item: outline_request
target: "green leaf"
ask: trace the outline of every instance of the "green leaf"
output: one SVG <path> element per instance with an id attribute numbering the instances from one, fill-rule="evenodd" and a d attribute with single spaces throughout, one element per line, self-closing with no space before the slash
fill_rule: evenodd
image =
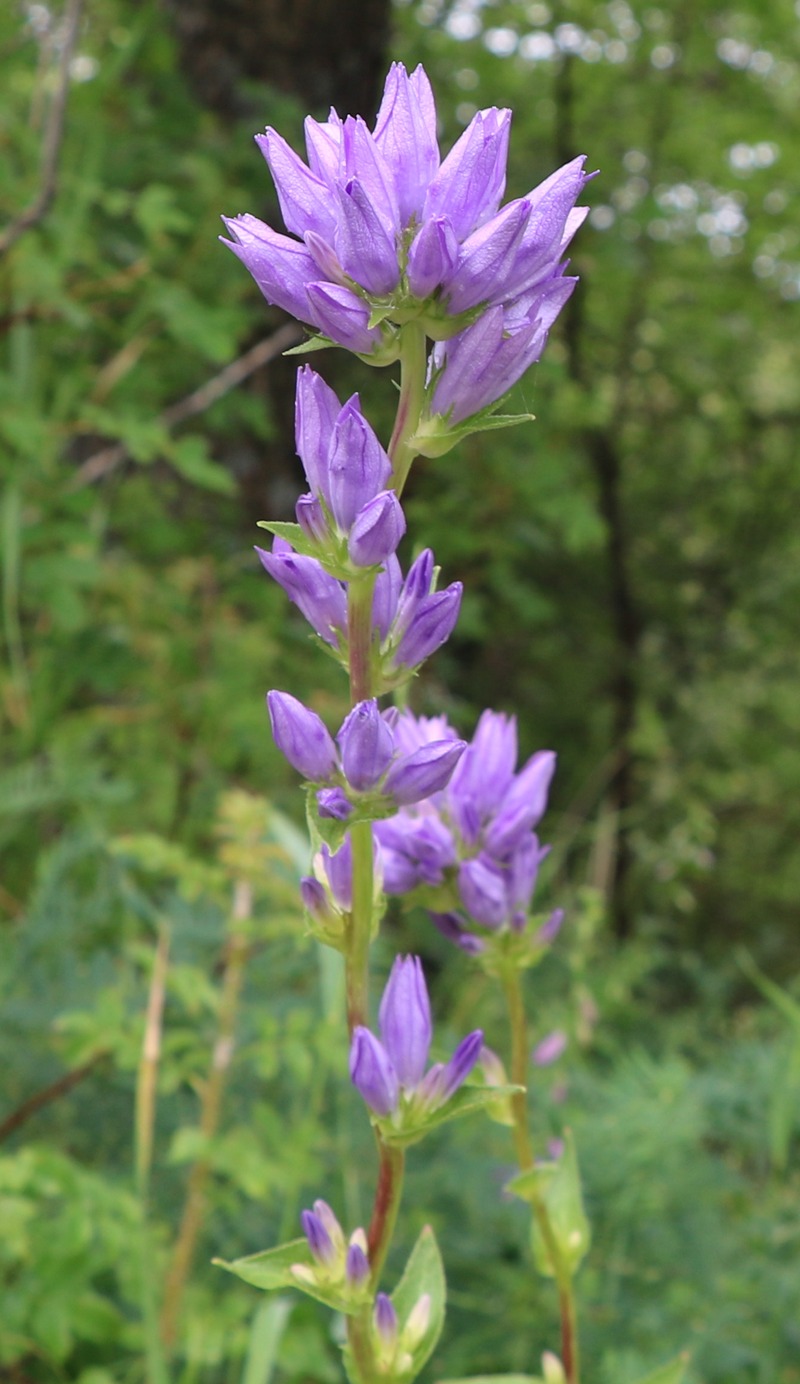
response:
<path id="1" fill-rule="evenodd" d="M 310 541 L 299 524 L 292 522 L 257 521 L 257 527 L 263 528 L 272 534 L 288 541 L 298 553 L 314 556 L 317 554 L 317 545 Z"/>
<path id="2" fill-rule="evenodd" d="M 444 1322 L 446 1298 L 446 1283 L 442 1259 L 433 1230 L 430 1226 L 425 1226 L 421 1232 L 408 1260 L 400 1281 L 391 1297 L 401 1329 L 421 1297 L 426 1293 L 430 1299 L 430 1315 L 426 1330 L 420 1341 L 413 1349 L 413 1375 L 419 1373 L 433 1352 L 442 1330 Z"/>
<path id="3" fill-rule="evenodd" d="M 352 1302 L 352 1292 L 343 1285 L 320 1284 L 304 1280 L 296 1275 L 293 1270 L 298 1265 L 311 1269 L 316 1266 L 307 1241 L 303 1237 L 278 1247 L 230 1262 L 214 1258 L 213 1263 L 263 1291 L 273 1291 L 287 1287 L 293 1287 L 339 1312 L 353 1315 L 362 1304 Z"/>
<path id="4" fill-rule="evenodd" d="M 295 346 L 288 349 L 282 353 L 285 356 L 304 355 L 333 347 L 337 345 L 332 339 L 318 334 Z"/>
<path id="5" fill-rule="evenodd" d="M 271 1291 L 290 1286 L 298 1287 L 298 1282 L 292 1271 L 294 1265 L 302 1264 L 310 1267 L 314 1262 L 307 1240 L 303 1237 L 272 1249 L 230 1261 L 214 1258 L 213 1263 L 263 1291 Z"/>
<path id="6" fill-rule="evenodd" d="M 580 1176 L 572 1131 L 566 1131 L 564 1152 L 557 1162 L 540 1164 L 513 1179 L 508 1189 L 534 1205 L 538 1202 L 544 1205 L 557 1245 L 561 1263 L 571 1277 L 575 1274 L 590 1246 L 590 1227 L 583 1207 Z M 532 1235 L 534 1257 L 539 1271 L 547 1277 L 557 1277 L 559 1266 L 555 1264 L 542 1236 L 536 1216 L 533 1218 Z"/>
<path id="7" fill-rule="evenodd" d="M 449 1121 L 482 1111 L 492 1114 L 492 1109 L 496 1109 L 498 1101 L 523 1089 L 517 1086 L 496 1087 L 478 1086 L 462 1086 L 441 1108 L 429 1114 L 421 1115 L 417 1124 L 410 1120 L 407 1126 L 396 1131 L 389 1121 L 378 1121 L 385 1140 L 401 1147 L 408 1147 L 422 1139 L 433 1129 Z"/>
<path id="8" fill-rule="evenodd" d="M 678 1357 L 639 1380 L 636 1384 L 680 1384 L 684 1377 L 689 1358 L 688 1353 L 682 1352 Z"/>
<path id="9" fill-rule="evenodd" d="M 289 1298 L 278 1297 L 260 1303 L 253 1318 L 241 1384 L 268 1384 L 273 1372 L 278 1349 L 292 1309 L 292 1302 Z"/>

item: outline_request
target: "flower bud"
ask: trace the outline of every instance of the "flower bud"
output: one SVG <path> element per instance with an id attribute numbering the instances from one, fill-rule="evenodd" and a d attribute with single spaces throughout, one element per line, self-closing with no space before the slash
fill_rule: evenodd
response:
<path id="1" fill-rule="evenodd" d="M 538 940 L 542 945 L 549 945 L 554 942 L 559 933 L 564 920 L 564 910 L 560 908 L 553 911 L 549 917 L 539 929 Z"/>
<path id="2" fill-rule="evenodd" d="M 287 541 L 276 538 L 271 553 L 256 547 L 256 551 L 263 566 L 286 592 L 292 602 L 297 605 L 317 635 L 335 648 L 339 645 L 339 637 L 347 629 L 347 607 L 345 591 L 341 583 L 324 570 L 316 558 L 295 553 Z"/>
<path id="3" fill-rule="evenodd" d="M 523 835 L 538 823 L 546 808 L 548 788 L 555 769 L 556 757 L 552 751 L 540 751 L 531 758 L 515 778 L 503 802 L 486 835 L 486 844 L 489 851 L 496 856 L 503 856 L 516 844 Z"/>
<path id="4" fill-rule="evenodd" d="M 358 354 L 369 355 L 382 344 L 382 334 L 379 328 L 369 328 L 369 310 L 365 302 L 349 289 L 334 283 L 324 282 L 308 282 L 306 290 L 307 305 L 302 315 L 305 320 L 310 320 L 319 330 L 338 344 Z M 317 275 L 318 269 L 311 256 L 307 256 Z"/>
<path id="5" fill-rule="evenodd" d="M 396 1312 L 391 1300 L 385 1293 L 379 1292 L 376 1297 L 373 1318 L 376 1331 L 382 1342 L 386 1346 L 393 1346 L 397 1338 L 398 1324 Z"/>
<path id="6" fill-rule="evenodd" d="M 273 734 L 276 744 L 292 765 L 305 779 L 318 782 L 330 778 L 339 766 L 334 742 L 320 718 L 291 695 L 277 691 L 269 691 L 267 699 Z"/>
<path id="7" fill-rule="evenodd" d="M 360 411 L 358 400 L 355 396 L 343 406 L 333 430 L 328 466 L 331 510 L 339 529 L 344 533 L 349 532 L 360 512 L 378 493 L 386 489 L 391 473 L 391 463 L 374 432 Z"/>
<path id="8" fill-rule="evenodd" d="M 370 1275 L 370 1268 L 367 1254 L 360 1244 L 352 1237 L 347 1252 L 345 1266 L 345 1276 L 350 1287 L 359 1288 L 364 1286 L 368 1283 Z"/>
<path id="9" fill-rule="evenodd" d="M 382 1043 L 390 1057 L 400 1085 L 409 1089 L 416 1087 L 422 1078 L 427 1061 L 432 1035 L 432 1021 L 428 994 L 420 960 L 414 956 L 398 957 L 395 961 L 380 1004 L 379 1019 Z"/>
<path id="10" fill-rule="evenodd" d="M 446 1103 L 466 1079 L 479 1059 L 483 1042 L 483 1034 L 481 1030 L 476 1030 L 464 1038 L 459 1044 L 447 1064 L 438 1064 L 430 1070 L 418 1088 L 418 1095 L 422 1104 L 429 1109 L 433 1110 Z"/>
<path id="11" fill-rule="evenodd" d="M 319 545 L 323 545 L 329 542 L 331 537 L 328 525 L 319 500 L 312 493 L 300 497 L 296 504 L 295 511 L 296 519 L 306 537 L 312 542 Z"/>
<path id="12" fill-rule="evenodd" d="M 320 817 L 341 821 L 346 820 L 352 814 L 353 808 L 341 786 L 336 786 L 319 790 L 316 795 L 317 806 Z"/>
<path id="13" fill-rule="evenodd" d="M 384 775 L 392 759 L 394 748 L 392 733 L 378 710 L 377 701 L 373 699 L 357 704 L 344 721 L 338 736 L 343 770 L 349 784 L 357 791 L 367 791 L 375 787 Z"/>
<path id="14" fill-rule="evenodd" d="M 333 1242 L 321 1218 L 312 1211 L 304 1210 L 301 1214 L 301 1224 L 309 1244 L 313 1257 L 326 1267 L 331 1267 L 336 1261 L 336 1252 Z"/>
<path id="15" fill-rule="evenodd" d="M 394 491 L 388 490 L 379 493 L 361 509 L 351 529 L 348 544 L 348 554 L 352 562 L 358 566 L 367 567 L 384 563 L 390 555 L 394 553 L 406 529 L 406 523 L 400 503 Z"/>
<path id="16" fill-rule="evenodd" d="M 397 1076 L 392 1063 L 382 1045 L 367 1028 L 359 1026 L 354 1029 L 350 1053 L 350 1071 L 351 1079 L 369 1108 L 378 1116 L 388 1116 L 397 1108 L 399 1093 Z"/>
<path id="17" fill-rule="evenodd" d="M 384 784 L 384 792 L 401 806 L 419 802 L 444 788 L 449 781 L 455 767 L 466 746 L 465 742 L 449 739 L 425 745 L 410 755 L 397 760 L 391 765 Z"/>
<path id="18" fill-rule="evenodd" d="M 462 583 L 456 581 L 440 592 L 430 594 L 420 601 L 395 648 L 392 657 L 392 666 L 415 668 L 446 642 L 455 627 L 459 614 L 463 589 Z"/>

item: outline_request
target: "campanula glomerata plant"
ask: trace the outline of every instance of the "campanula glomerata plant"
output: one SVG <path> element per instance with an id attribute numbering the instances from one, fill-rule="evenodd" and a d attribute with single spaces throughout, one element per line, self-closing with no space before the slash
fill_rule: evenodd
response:
<path id="1" fill-rule="evenodd" d="M 443 718 L 420 718 L 390 701 L 449 637 L 458 621 L 461 584 L 440 585 L 433 552 L 424 549 L 404 572 L 396 551 L 407 529 L 400 498 L 415 456 L 441 457 L 467 435 L 523 421 L 498 412 L 509 389 L 543 352 L 550 328 L 577 284 L 564 256 L 588 209 L 576 205 L 589 178 L 578 156 L 523 197 L 503 204 L 511 114 L 495 108 L 478 112 L 446 158 L 439 154 L 434 96 L 425 71 L 394 63 L 373 130 L 359 117 L 306 120 L 306 162 L 272 128 L 256 138 L 274 179 L 287 235 L 246 214 L 227 219 L 228 245 L 249 270 L 268 302 L 287 310 L 313 333 L 308 347 L 337 344 L 373 367 L 400 366 L 395 427 L 384 449 L 354 396 L 344 403 L 308 364 L 297 372 L 296 443 L 307 483 L 292 523 L 264 523 L 274 542 L 257 555 L 349 677 L 350 711 L 336 732 L 286 690 L 271 690 L 267 700 L 274 741 L 304 781 L 314 866 L 300 887 L 311 934 L 344 955 L 350 1047 L 349 1076 L 364 1102 L 376 1141 L 375 1198 L 369 1226 L 345 1228 L 321 1196 L 302 1214 L 302 1238 L 225 1266 L 247 1281 L 268 1290 L 294 1286 L 345 1316 L 344 1365 L 352 1384 L 407 1384 L 424 1368 L 443 1327 L 446 1291 L 442 1259 L 431 1228 L 423 1229 L 397 1285 L 384 1283 L 384 1266 L 400 1210 L 406 1154 L 442 1121 L 504 1109 L 519 1169 L 509 1188 L 529 1209 L 535 1266 L 556 1285 L 561 1341 L 541 1356 L 541 1384 L 580 1384 L 575 1278 L 590 1243 L 572 1140 L 546 1158 L 533 1145 L 525 1090 L 529 1064 L 552 1059 L 529 1045 L 522 978 L 550 949 L 562 924 L 562 912 L 536 916 L 531 907 L 539 867 L 547 851 L 537 833 L 555 766 L 555 753 L 542 749 L 519 768 L 515 718 L 487 709 L 468 744 Z M 500 985 L 507 1006 L 509 1041 L 507 1069 L 478 1028 L 431 1064 L 434 1036 L 427 985 L 419 957 L 396 956 L 374 1021 L 370 953 L 389 895 L 427 907 L 432 923 Z M 663 1383 L 678 1384 L 678 1368 Z"/>

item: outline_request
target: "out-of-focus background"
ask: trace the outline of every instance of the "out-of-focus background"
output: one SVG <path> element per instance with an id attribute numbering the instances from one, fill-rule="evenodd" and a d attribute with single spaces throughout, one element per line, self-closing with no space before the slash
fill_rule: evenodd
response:
<path id="1" fill-rule="evenodd" d="M 279 357 L 291 333 L 217 237 L 220 215 L 249 211 L 281 226 L 271 179 L 251 135 L 271 123 L 301 149 L 303 114 L 375 114 L 388 61 L 423 62 L 436 91 L 445 150 L 481 106 L 513 107 L 508 197 L 521 195 L 577 152 L 599 171 L 572 261 L 582 280 L 541 361 L 514 393 L 538 421 L 416 466 L 408 491 L 409 530 L 466 589 L 459 630 L 414 685 L 413 705 L 470 731 L 485 704 L 517 714 L 522 754 L 555 747 L 560 764 L 543 835 L 554 843 L 540 904 L 568 909 L 556 955 L 530 979 L 535 1035 L 566 1031 L 566 1055 L 530 1076 L 539 1142 L 575 1129 L 595 1243 L 581 1277 L 586 1384 L 625 1384 L 687 1346 L 692 1384 L 789 1384 L 800 1379 L 800 949 L 796 916 L 800 879 L 800 466 L 800 6 L 787 0 L 528 0 L 524 3 L 230 0 L 66 0 L 65 6 L 7 1 L 0 13 L 0 528 L 2 551 L 0 871 L 0 1381 L 158 1384 L 141 1319 L 161 1317 L 174 1384 L 334 1384 L 341 1372 L 327 1313 L 289 1298 L 265 1312 L 260 1296 L 209 1265 L 295 1235 L 299 1209 L 322 1194 L 352 1227 L 368 1214 L 353 1168 L 369 1157 L 362 1110 L 347 1091 L 336 960 L 303 942 L 294 881 L 308 863 L 295 778 L 272 746 L 262 700 L 269 686 L 293 691 L 338 725 L 344 682 L 251 554 L 259 518 L 288 518 L 302 483 L 291 427 L 295 362 Z M 532 1277 L 523 1218 L 501 1192 L 511 1160 L 506 1129 L 487 1123 L 443 1132 L 415 1152 L 396 1266 L 426 1219 L 440 1232 L 451 1280 L 448 1328 L 427 1377 L 536 1370 L 539 1350 L 557 1340 L 552 1294 Z M 446 1041 L 479 1021 L 502 1050 L 502 1017 L 490 988 L 419 916 L 395 913 L 377 961 L 410 947 L 424 955 Z M 356 387 L 378 431 L 390 424 L 388 377 L 330 350 L 313 361 L 343 397 Z M 223 1082 L 211 1052 L 236 1036 L 236 1054 Z M 141 1065 L 147 1010 L 160 1061 Z"/>

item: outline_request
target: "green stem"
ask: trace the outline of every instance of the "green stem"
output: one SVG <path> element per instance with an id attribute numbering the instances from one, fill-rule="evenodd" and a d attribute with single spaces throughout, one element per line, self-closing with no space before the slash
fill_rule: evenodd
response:
<path id="1" fill-rule="evenodd" d="M 377 1287 L 394 1231 L 402 1195 L 405 1165 L 405 1151 L 384 1143 L 380 1133 L 376 1133 L 379 1156 L 379 1173 L 372 1218 L 368 1234 L 368 1254 L 373 1288 Z"/>
<path id="2" fill-rule="evenodd" d="M 568 1384 L 579 1384 L 579 1354 L 576 1307 L 573 1280 L 559 1247 L 544 1200 L 534 1186 L 529 1194 L 534 1215 L 549 1259 L 553 1267 L 557 1286 L 561 1327 L 561 1357 Z M 508 1011 L 511 1039 L 511 1079 L 514 1085 L 527 1087 L 528 1035 L 520 972 L 516 967 L 508 966 L 502 978 Z M 534 1150 L 528 1125 L 527 1092 L 524 1088 L 511 1096 L 511 1105 L 514 1122 L 514 1140 L 520 1171 L 530 1169 L 534 1163 Z"/>
<path id="3" fill-rule="evenodd" d="M 352 858 L 352 899 L 346 956 L 346 982 L 348 1027 L 351 1037 L 355 1026 L 367 1026 L 369 1017 L 369 974 L 368 963 L 373 911 L 373 843 L 371 822 L 362 822 L 353 826 L 350 831 Z"/>
<path id="4" fill-rule="evenodd" d="M 348 646 L 351 706 L 372 697 L 372 608 L 375 578 L 372 574 L 366 574 L 351 581 L 348 588 Z"/>
<path id="5" fill-rule="evenodd" d="M 412 322 L 403 326 L 400 353 L 401 372 L 400 395 L 394 429 L 388 450 L 394 473 L 394 487 L 399 497 L 401 494 L 416 452 L 410 445 L 410 439 L 417 430 L 424 402 L 427 348 L 427 341 L 424 329 L 418 322 Z"/>
<path id="6" fill-rule="evenodd" d="M 528 1125 L 527 1110 L 527 1083 L 528 1045 L 527 1022 L 525 1011 L 519 969 L 510 966 L 503 976 L 503 985 L 506 998 L 511 1036 L 511 1080 L 514 1085 L 523 1088 L 512 1095 L 511 1104 L 514 1121 L 514 1140 L 520 1171 L 525 1171 L 534 1165 L 534 1153 Z"/>
<path id="7" fill-rule="evenodd" d="M 368 1304 L 356 1314 L 347 1317 L 347 1331 L 348 1343 L 357 1378 L 361 1384 L 374 1384 L 378 1372 L 371 1340 L 370 1323 L 371 1308 Z"/>

